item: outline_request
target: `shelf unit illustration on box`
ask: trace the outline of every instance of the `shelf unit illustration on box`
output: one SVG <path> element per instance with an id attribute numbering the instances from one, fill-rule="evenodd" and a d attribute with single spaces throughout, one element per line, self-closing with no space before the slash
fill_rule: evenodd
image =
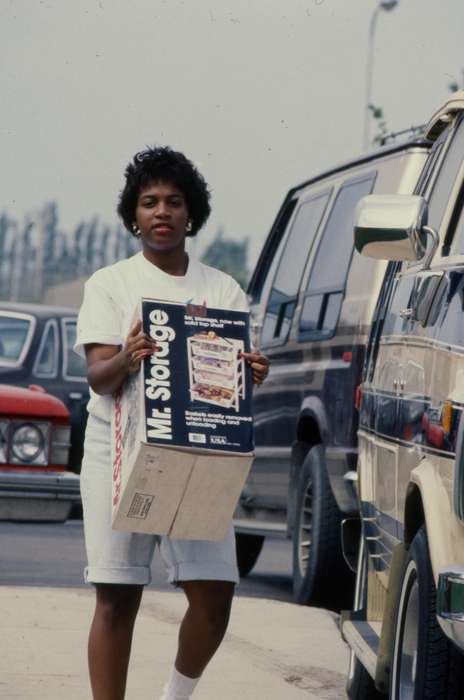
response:
<path id="1" fill-rule="evenodd" d="M 191 400 L 204 402 L 228 408 L 232 407 L 239 412 L 239 400 L 245 396 L 245 368 L 243 359 L 239 359 L 239 353 L 244 351 L 244 344 L 242 340 L 217 336 L 213 331 L 206 333 L 200 333 L 190 336 L 187 340 L 190 389 Z"/>

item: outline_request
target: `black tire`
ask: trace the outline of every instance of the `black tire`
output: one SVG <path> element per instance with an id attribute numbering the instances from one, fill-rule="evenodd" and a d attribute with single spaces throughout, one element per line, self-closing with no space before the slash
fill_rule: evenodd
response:
<path id="1" fill-rule="evenodd" d="M 355 578 L 343 558 L 341 546 L 341 523 L 342 517 L 332 492 L 325 466 L 323 446 L 316 445 L 308 453 L 301 469 L 297 490 L 293 537 L 293 589 L 295 601 L 301 604 L 319 605 L 337 610 L 352 605 Z"/>
<path id="2" fill-rule="evenodd" d="M 347 697 L 351 700 L 385 700 L 386 696 L 379 692 L 375 687 L 374 681 L 352 650 L 350 650 L 350 659 L 349 668 L 346 686 Z M 366 612 L 367 602 L 367 560 L 365 544 L 362 535 L 361 540 L 357 569 L 355 591 L 353 605 L 353 610 Z"/>
<path id="3" fill-rule="evenodd" d="M 431 566 L 425 529 L 421 528 L 412 542 L 404 570 L 396 616 L 395 631 L 393 643 L 390 690 L 390 700 L 460 700 L 464 697 L 463 671 L 464 661 L 462 655 L 443 633 L 436 618 L 436 591 Z"/>
<path id="4" fill-rule="evenodd" d="M 240 577 L 246 577 L 251 571 L 256 563 L 262 549 L 264 541 L 264 536 L 236 533 L 236 543 L 237 561 Z"/>

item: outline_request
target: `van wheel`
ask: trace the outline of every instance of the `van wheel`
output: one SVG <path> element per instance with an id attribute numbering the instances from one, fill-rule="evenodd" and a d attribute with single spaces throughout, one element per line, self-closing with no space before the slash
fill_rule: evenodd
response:
<path id="1" fill-rule="evenodd" d="M 240 577 L 246 577 L 252 570 L 258 558 L 263 546 L 264 540 L 264 536 L 235 533 L 236 543 L 237 563 Z"/>
<path id="2" fill-rule="evenodd" d="M 431 566 L 425 529 L 421 528 L 413 540 L 405 566 L 396 617 L 395 631 L 393 644 L 390 700 L 419 700 L 423 698 L 430 700 L 458 700 L 463 697 L 463 657 L 442 632 L 436 617 L 436 591 Z"/>
<path id="3" fill-rule="evenodd" d="M 385 700 L 385 696 L 375 688 L 375 682 L 351 649 L 348 674 L 346 686 L 346 690 L 349 700 Z M 358 561 L 353 609 L 355 611 L 366 611 L 367 603 L 367 559 L 364 539 L 361 535 L 360 549 L 358 557 Z"/>
<path id="4" fill-rule="evenodd" d="M 354 575 L 349 570 L 342 556 L 341 541 L 341 513 L 334 498 L 326 471 L 323 448 L 318 444 L 309 451 L 302 466 L 297 489 L 293 539 L 293 589 L 295 601 L 301 604 L 319 605 L 339 610 L 343 606 L 350 607 L 353 599 Z"/>

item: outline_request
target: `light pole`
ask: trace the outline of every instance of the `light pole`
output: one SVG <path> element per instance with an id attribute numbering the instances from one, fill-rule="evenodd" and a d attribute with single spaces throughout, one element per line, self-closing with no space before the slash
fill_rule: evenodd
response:
<path id="1" fill-rule="evenodd" d="M 366 151 L 370 143 L 370 128 L 369 130 L 370 120 L 369 106 L 371 103 L 373 65 L 374 38 L 376 25 L 378 16 L 381 11 L 392 11 L 398 4 L 398 0 L 379 0 L 378 5 L 374 11 L 370 20 L 368 40 L 368 47 L 366 69 L 366 88 L 365 109 L 364 124 L 363 147 Z"/>

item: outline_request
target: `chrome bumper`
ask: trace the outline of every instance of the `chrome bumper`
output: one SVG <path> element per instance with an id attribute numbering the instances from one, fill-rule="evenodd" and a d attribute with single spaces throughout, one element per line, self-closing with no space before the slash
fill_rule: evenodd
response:
<path id="1" fill-rule="evenodd" d="M 438 579 L 437 600 L 437 618 L 442 629 L 446 636 L 458 646 L 462 650 L 464 650 L 464 569 L 457 569 L 453 570 L 447 570 L 439 573 Z"/>
<path id="2" fill-rule="evenodd" d="M 42 499 L 46 500 L 53 499 L 64 500 L 70 502 L 80 502 L 80 479 L 78 475 L 71 472 L 48 472 L 38 473 L 30 471 L 22 472 L 0 471 L 0 498 L 17 499 Z"/>

